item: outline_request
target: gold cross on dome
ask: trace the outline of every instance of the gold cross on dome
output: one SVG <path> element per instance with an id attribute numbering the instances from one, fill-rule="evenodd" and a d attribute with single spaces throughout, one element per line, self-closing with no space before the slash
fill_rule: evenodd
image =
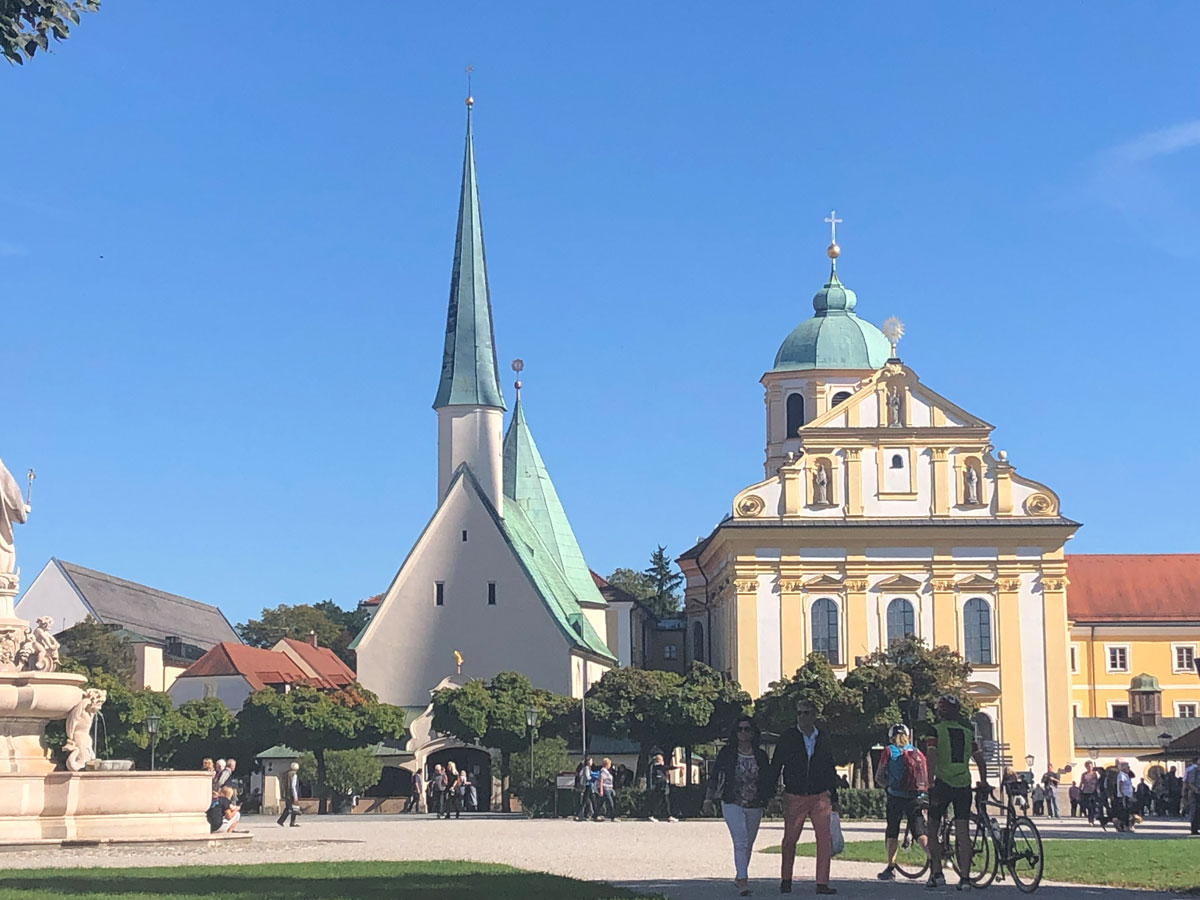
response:
<path id="1" fill-rule="evenodd" d="M 836 210 L 831 210 L 830 216 L 823 220 L 831 225 L 831 244 L 836 244 L 836 225 L 844 222 L 844 220 L 836 216 Z"/>

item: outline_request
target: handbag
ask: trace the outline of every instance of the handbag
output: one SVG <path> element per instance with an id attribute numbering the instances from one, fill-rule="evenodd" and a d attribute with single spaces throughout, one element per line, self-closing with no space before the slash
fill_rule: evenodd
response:
<path id="1" fill-rule="evenodd" d="M 839 856 L 843 851 L 845 847 L 845 842 L 841 827 L 840 816 L 839 812 L 832 812 L 830 816 L 831 848 L 831 856 Z"/>

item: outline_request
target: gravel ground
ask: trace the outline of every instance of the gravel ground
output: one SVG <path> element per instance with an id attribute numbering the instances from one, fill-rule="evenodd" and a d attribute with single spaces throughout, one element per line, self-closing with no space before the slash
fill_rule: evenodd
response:
<path id="1" fill-rule="evenodd" d="M 140 846 L 13 851 L 0 854 L 0 861 L 6 868 L 80 866 L 110 867 L 197 864 L 232 865 L 287 861 L 466 859 L 506 864 L 590 880 L 613 882 L 636 890 L 657 891 L 680 900 L 715 900 L 733 897 L 731 848 L 721 821 L 582 823 L 566 820 L 525 820 L 519 817 L 471 816 L 455 821 L 437 821 L 425 816 L 306 817 L 298 828 L 278 827 L 270 817 L 249 817 L 242 822 L 254 839 L 216 847 Z M 882 884 L 873 878 L 880 865 L 833 861 L 832 881 L 844 896 L 875 899 L 929 896 L 918 883 Z M 1136 893 L 1140 900 L 1175 896 L 1170 894 L 1089 887 L 1045 885 L 1035 895 L 1046 900 L 1100 896 L 1113 899 Z M 756 853 L 750 867 L 757 896 L 778 895 L 779 856 Z M 1100 836 L 1083 825 L 1040 823 L 1046 836 Z M 880 838 L 883 823 L 846 823 L 847 840 Z M 797 859 L 796 893 L 811 895 L 813 859 Z M 757 843 L 760 848 L 780 843 L 782 823 L 764 822 Z M 1148 840 L 1156 834 L 1184 835 L 1185 826 L 1148 827 L 1140 837 Z M 989 894 L 1016 897 L 1020 894 L 1008 884 L 989 888 Z"/>

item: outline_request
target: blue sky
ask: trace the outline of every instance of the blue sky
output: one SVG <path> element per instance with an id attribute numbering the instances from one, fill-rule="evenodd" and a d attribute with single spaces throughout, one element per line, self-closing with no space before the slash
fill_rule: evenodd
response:
<path id="1" fill-rule="evenodd" d="M 110 0 L 50 56 L 0 72 L 5 182 L 0 254 L 7 387 L 0 454 L 15 474 L 35 465 L 34 515 L 17 539 L 25 583 L 51 555 L 220 605 L 236 622 L 278 602 L 353 601 L 385 588 L 436 503 L 435 413 L 464 129 L 464 65 L 475 65 L 477 155 L 498 348 L 511 406 L 509 359 L 522 356 L 528 420 L 592 567 L 640 566 L 658 542 L 678 553 L 712 528 L 738 489 L 761 478 L 764 436 L 759 378 L 827 275 L 825 214 L 838 208 L 842 275 L 871 321 L 898 314 L 909 329 L 900 353 L 928 385 L 990 422 L 1020 473 L 1051 484 L 1082 528 L 1072 551 L 1197 551 L 1196 279 L 1200 253 L 1200 87 L 1193 66 L 1200 11 L 1188 4 L 849 5 L 845 4 L 383 4 L 340 19 L 313 2 L 255 15 L 202 3 Z"/>

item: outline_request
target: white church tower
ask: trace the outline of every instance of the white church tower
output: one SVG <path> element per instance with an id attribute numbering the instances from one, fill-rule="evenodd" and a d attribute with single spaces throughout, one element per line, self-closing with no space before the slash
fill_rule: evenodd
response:
<path id="1" fill-rule="evenodd" d="M 464 463 L 471 469 L 498 513 L 502 513 L 502 434 L 505 405 L 499 382 L 475 166 L 471 112 L 473 101 L 468 97 L 467 130 L 457 228 L 440 383 L 433 406 L 438 416 L 438 501 L 444 496 L 458 467 Z"/>

